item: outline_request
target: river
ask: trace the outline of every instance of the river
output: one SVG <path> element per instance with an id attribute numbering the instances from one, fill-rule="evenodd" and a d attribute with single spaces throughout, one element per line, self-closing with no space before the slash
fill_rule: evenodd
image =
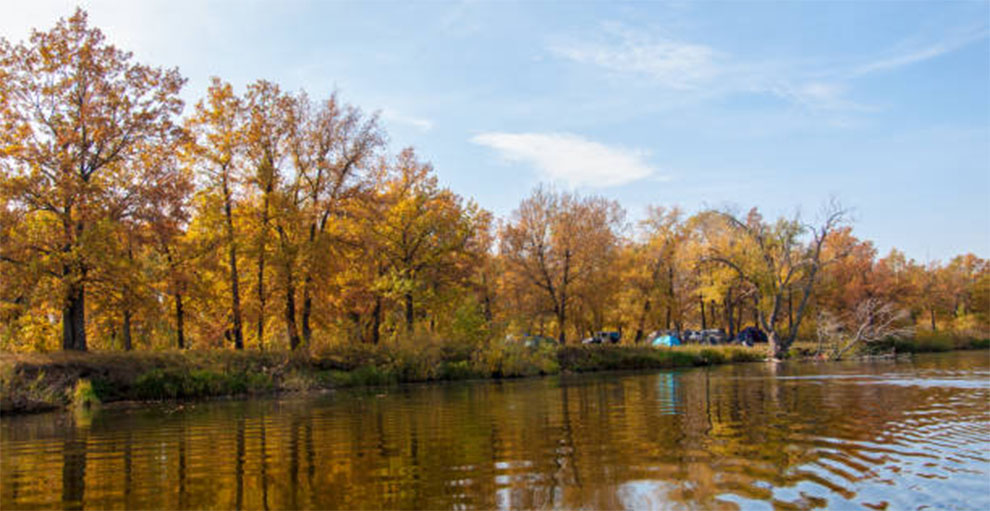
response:
<path id="1" fill-rule="evenodd" d="M 406 509 L 582 508 L 591 509 L 990 509 L 990 354 L 980 351 L 915 356 L 912 360 L 838 363 L 745 364 L 667 372 L 587 374 L 517 380 L 412 385 L 260 399 L 156 404 L 105 408 L 92 415 L 63 412 L 0 419 L 0 509 L 46 508 L 93 509 Z"/>

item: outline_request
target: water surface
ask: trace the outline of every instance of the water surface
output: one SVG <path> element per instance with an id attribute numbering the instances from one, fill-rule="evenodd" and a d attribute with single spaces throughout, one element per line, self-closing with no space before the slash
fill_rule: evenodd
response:
<path id="1" fill-rule="evenodd" d="M 831 364 L 750 364 L 672 372 L 595 374 L 509 381 L 430 384 L 272 399 L 163 404 L 102 411 L 90 419 L 62 412 L 0 420 L 0 508 L 145 509 L 426 509 L 466 508 L 669 509 L 990 509 L 990 355 L 982 351 L 919 356 L 910 361 Z"/>

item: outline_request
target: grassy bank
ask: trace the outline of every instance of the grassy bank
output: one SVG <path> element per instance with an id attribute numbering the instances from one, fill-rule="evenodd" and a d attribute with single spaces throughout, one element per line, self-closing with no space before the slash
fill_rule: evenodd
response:
<path id="1" fill-rule="evenodd" d="M 404 344 L 346 345 L 318 353 L 203 351 L 59 353 L 39 354 L 0 354 L 0 413 L 39 411 L 67 406 L 84 399 L 88 402 L 184 399 L 379 385 L 413 382 L 518 377 L 574 372 L 689 367 L 764 360 L 765 346 L 750 348 L 735 346 L 706 347 L 695 345 L 667 348 L 635 346 L 545 346 L 535 349 L 512 343 L 493 343 L 483 347 L 421 339 Z M 887 341 L 864 347 L 858 353 L 914 353 L 990 347 L 990 341 L 956 337 L 924 335 L 912 339 Z M 804 342 L 792 347 L 792 358 L 812 357 L 817 351 L 816 344 Z"/>
<path id="2" fill-rule="evenodd" d="M 923 331 L 910 338 L 891 338 L 869 344 L 860 345 L 851 351 L 847 357 L 865 356 L 891 354 L 947 352 L 957 350 L 985 349 L 990 348 L 990 338 L 984 338 L 961 335 L 945 332 L 937 332 Z M 820 349 L 827 353 L 832 348 L 828 346 L 820 346 L 813 342 L 806 341 L 796 343 L 791 348 L 791 358 L 811 358 L 818 354 Z"/>
<path id="3" fill-rule="evenodd" d="M 39 411 L 66 406 L 78 400 L 80 384 L 88 390 L 84 394 L 100 401 L 182 399 L 402 383 L 410 382 L 519 377 L 585 371 L 687 367 L 764 359 L 763 350 L 738 347 L 701 347 L 689 346 L 672 349 L 616 346 L 548 346 L 532 349 L 516 344 L 498 344 L 482 348 L 427 341 L 407 345 L 345 346 L 314 355 L 287 352 L 175 351 L 170 352 L 7 354 L 0 355 L 0 413 Z"/>

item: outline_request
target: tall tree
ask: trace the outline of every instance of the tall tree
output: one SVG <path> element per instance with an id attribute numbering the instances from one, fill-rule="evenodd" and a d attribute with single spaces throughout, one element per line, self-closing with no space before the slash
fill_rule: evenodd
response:
<path id="1" fill-rule="evenodd" d="M 625 213 L 617 202 L 597 197 L 582 197 L 566 192 L 557 192 L 540 187 L 534 190 L 512 214 L 510 221 L 502 228 L 501 253 L 506 260 L 508 270 L 517 274 L 531 293 L 541 294 L 548 300 L 557 323 L 559 343 L 565 343 L 569 316 L 573 303 L 574 288 L 584 284 L 606 269 L 615 256 Z"/>
<path id="2" fill-rule="evenodd" d="M 273 201 L 284 181 L 283 165 L 288 149 L 289 125 L 293 100 L 274 83 L 262 80 L 249 85 L 244 101 L 246 119 L 243 141 L 248 164 L 251 168 L 250 181 L 260 196 L 256 245 L 257 275 L 256 279 L 257 315 L 257 341 L 260 348 L 264 347 L 264 329 L 266 318 L 265 262 L 268 251 L 268 237 L 271 226 Z M 295 330 L 294 311 L 291 317 L 287 317 L 289 329 Z M 298 343 L 298 336 L 292 331 L 293 342 Z M 287 295 L 291 301 L 293 292 Z"/>
<path id="3" fill-rule="evenodd" d="M 452 282 L 464 282 L 470 275 L 466 268 L 471 256 L 468 251 L 472 238 L 479 233 L 474 224 L 479 211 L 471 204 L 465 206 L 456 194 L 439 186 L 431 165 L 419 161 L 412 149 L 406 149 L 397 157 L 391 176 L 384 183 L 378 199 L 383 205 L 371 219 L 368 227 L 376 240 L 376 249 L 385 260 L 384 275 L 390 292 L 400 297 L 403 305 L 406 332 L 413 332 L 416 317 L 414 300 Z"/>
<path id="4" fill-rule="evenodd" d="M 42 244 L 30 248 L 47 260 L 45 274 L 57 280 L 62 291 L 62 348 L 86 351 L 86 289 L 93 266 L 99 263 L 92 250 L 100 243 L 91 234 L 93 227 L 107 220 L 119 203 L 133 200 L 137 185 L 142 182 L 141 167 L 132 164 L 147 146 L 179 135 L 180 131 L 173 121 L 183 107 L 178 95 L 184 81 L 177 71 L 152 68 L 132 61 L 132 55 L 107 43 L 101 31 L 88 26 L 86 13 L 79 9 L 71 18 L 61 20 L 48 32 L 33 31 L 28 42 L 15 45 L 0 40 L 0 97 L 0 165 L 2 169 L 2 193 L 13 200 L 7 204 L 39 219 L 47 231 Z M 0 254 L 5 264 L 24 265 L 25 261 Z"/>
<path id="5" fill-rule="evenodd" d="M 820 269 L 831 260 L 823 259 L 825 243 L 845 219 L 846 212 L 833 201 L 824 211 L 822 223 L 817 226 L 805 226 L 797 219 L 780 218 L 773 224 L 766 222 L 754 207 L 744 219 L 727 212 L 716 212 L 736 235 L 730 238 L 710 239 L 706 260 L 727 266 L 758 289 L 756 296 L 759 324 L 768 334 L 770 355 L 776 360 L 785 357 L 803 318 Z M 787 295 L 796 287 L 801 291 L 801 299 L 790 331 L 786 336 L 781 332 L 782 309 Z M 802 235 L 811 232 L 811 239 L 803 244 Z"/>
<path id="6" fill-rule="evenodd" d="M 205 99 L 197 103 L 194 113 L 187 122 L 192 138 L 188 153 L 207 187 L 216 191 L 220 195 L 223 211 L 223 222 L 228 261 L 228 284 L 231 302 L 230 315 L 230 329 L 235 349 L 244 349 L 240 289 L 240 279 L 238 271 L 238 238 L 235 232 L 234 212 L 235 188 L 239 182 L 238 163 L 243 157 L 243 137 L 244 111 L 241 101 L 235 94 L 231 85 L 214 77 Z"/>

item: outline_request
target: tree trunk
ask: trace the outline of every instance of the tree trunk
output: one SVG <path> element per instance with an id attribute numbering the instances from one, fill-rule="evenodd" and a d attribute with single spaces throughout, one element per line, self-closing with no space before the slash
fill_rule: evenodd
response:
<path id="1" fill-rule="evenodd" d="M 933 332 L 937 331 L 936 320 L 936 316 L 934 307 L 930 307 L 930 317 L 931 327 Z"/>
<path id="2" fill-rule="evenodd" d="M 634 343 L 639 343 L 642 339 L 644 335 L 645 321 L 646 317 L 650 310 L 651 306 L 651 302 L 648 298 L 644 304 L 643 309 L 640 315 L 635 336 Z"/>
<path id="3" fill-rule="evenodd" d="M 122 337 L 123 351 L 130 351 L 133 349 L 131 333 L 131 324 L 132 314 L 129 307 L 125 307 L 123 314 Z"/>
<path id="4" fill-rule="evenodd" d="M 176 320 L 177 336 L 177 345 L 180 350 L 185 348 L 184 331 L 184 312 L 182 298 L 182 294 L 177 292 L 174 295 Z"/>
<path id="5" fill-rule="evenodd" d="M 264 335 L 265 309 L 266 301 L 264 287 L 264 274 L 267 233 L 269 218 L 269 208 L 270 196 L 272 189 L 272 183 L 269 181 L 264 191 L 262 215 L 258 257 L 257 286 L 257 292 L 259 308 L 257 322 L 257 338 L 259 349 L 264 349 Z"/>
<path id="6" fill-rule="evenodd" d="M 265 309 L 264 278 L 264 268 L 265 264 L 264 249 L 263 241 L 258 257 L 257 278 L 258 316 L 257 321 L 256 336 L 259 349 L 264 349 L 264 331 Z"/>
<path id="7" fill-rule="evenodd" d="M 373 319 L 371 336 L 372 344 L 376 345 L 379 344 L 380 338 L 380 331 L 382 311 L 382 300 L 380 296 L 375 296 L 375 306 L 372 313 Z"/>
<path id="8" fill-rule="evenodd" d="M 725 299 L 724 306 L 724 314 L 726 321 L 727 331 L 729 341 L 735 337 L 735 328 L 734 321 L 732 304 L 731 299 L 731 292 L 730 290 Z"/>
<path id="9" fill-rule="evenodd" d="M 558 334 L 558 341 L 560 345 L 566 345 L 565 323 L 566 325 L 566 312 L 563 307 L 559 307 L 556 314 L 558 322 L 559 333 Z"/>
<path id="10" fill-rule="evenodd" d="M 62 320 L 63 326 L 63 333 L 62 337 L 64 350 L 69 350 L 86 351 L 87 347 L 85 327 L 85 292 L 83 284 L 76 284 L 69 288 L 66 305 L 63 308 Z"/>
<path id="11" fill-rule="evenodd" d="M 794 321 L 793 308 L 793 291 L 789 289 L 788 294 L 788 329 L 789 335 L 793 330 Z"/>
<path id="12" fill-rule="evenodd" d="M 286 300 L 284 314 L 284 319 L 286 323 L 287 333 L 289 340 L 290 349 L 293 350 L 297 349 L 300 343 L 300 339 L 297 328 L 295 317 L 295 291 L 291 271 L 286 269 Z"/>
<path id="13" fill-rule="evenodd" d="M 781 360 L 786 356 L 787 348 L 781 341 L 776 331 L 770 331 L 767 333 L 769 346 L 768 353 L 773 360 Z"/>
<path id="14" fill-rule="evenodd" d="M 232 216 L 232 201 L 226 177 L 225 175 L 222 185 L 225 203 L 224 207 L 226 222 L 230 276 L 231 295 L 232 303 L 231 307 L 233 327 L 234 346 L 236 350 L 242 350 L 244 346 L 239 291 L 239 279 L 237 267 L 237 262 L 236 249 Z"/>
<path id="15" fill-rule="evenodd" d="M 405 318 L 406 325 L 406 329 L 409 334 L 413 334 L 414 320 L 414 306 L 412 293 L 407 292 L 404 296 Z"/>
<path id="16" fill-rule="evenodd" d="M 301 315 L 302 338 L 304 343 L 308 346 L 310 343 L 312 337 L 312 333 L 310 321 L 312 306 L 312 300 L 310 292 L 310 287 L 313 279 L 307 275 L 303 287 L 303 305 Z"/>
<path id="17" fill-rule="evenodd" d="M 707 324 L 705 310 L 705 305 L 703 297 L 699 296 L 699 302 L 700 306 L 701 320 L 702 330 L 707 330 Z"/>

